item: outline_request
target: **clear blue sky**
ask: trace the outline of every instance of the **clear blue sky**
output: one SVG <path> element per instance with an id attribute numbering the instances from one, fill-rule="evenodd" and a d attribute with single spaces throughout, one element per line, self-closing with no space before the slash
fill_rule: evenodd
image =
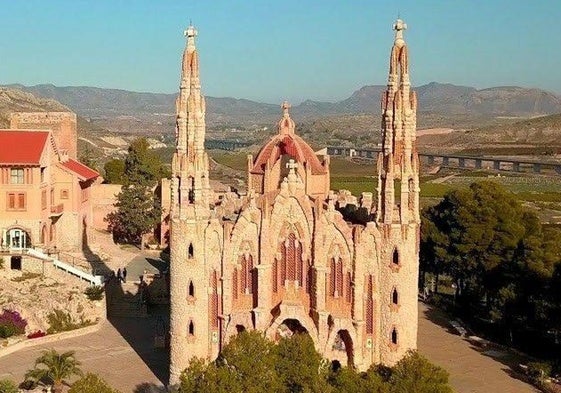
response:
<path id="1" fill-rule="evenodd" d="M 413 84 L 419 85 L 434 81 L 482 87 L 513 85 L 544 88 L 561 94 L 561 0 L 249 0 L 147 0 L 143 1 L 105 0 L 88 1 L 80 0 L 0 0 L 2 19 L 0 26 L 0 83 L 83 85 L 155 92 L 174 92 L 178 89 L 180 58 L 185 42 L 182 34 L 191 19 L 199 32 L 198 43 L 204 94 L 212 96 L 229 96 L 277 103 L 286 98 L 295 103 L 307 98 L 332 101 L 345 98 L 364 84 L 385 84 L 389 52 L 393 37 L 391 26 L 399 12 L 409 26 L 405 36 L 410 48 Z"/>

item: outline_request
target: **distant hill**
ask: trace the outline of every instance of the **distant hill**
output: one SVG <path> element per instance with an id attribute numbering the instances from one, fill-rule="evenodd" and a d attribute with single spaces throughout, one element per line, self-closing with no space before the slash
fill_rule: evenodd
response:
<path id="1" fill-rule="evenodd" d="M 56 111 L 70 111 L 69 108 L 52 99 L 38 98 L 31 94 L 20 90 L 0 87 L 0 128 L 5 128 L 9 127 L 9 117 L 11 112 L 33 112 Z"/>
<path id="2" fill-rule="evenodd" d="M 425 85 L 414 87 L 418 94 L 420 111 L 449 115 L 525 116 L 524 117 L 557 113 L 561 112 L 561 97 L 549 92 L 539 89 L 515 87 L 496 87 L 478 90 L 472 87 L 432 82 Z M 88 87 L 57 87 L 53 85 L 38 85 L 34 86 L 10 85 L 9 87 L 16 88 L 44 98 L 52 98 L 66 105 L 80 115 L 88 117 L 136 116 L 162 114 L 173 116 L 175 112 L 175 102 L 176 94 L 142 93 L 123 90 Z M 317 118 L 328 115 L 349 114 L 379 114 L 380 98 L 385 86 L 376 85 L 361 87 L 348 98 L 334 103 L 307 100 L 291 108 L 295 118 Z M 212 123 L 234 123 L 241 120 L 252 122 L 269 122 L 280 113 L 279 105 L 263 103 L 242 99 L 207 97 L 207 115 Z"/>
<path id="3" fill-rule="evenodd" d="M 511 120 L 498 124 L 465 131 L 456 131 L 442 135 L 429 135 L 417 137 L 421 149 L 428 151 L 439 151 L 448 150 L 459 151 L 466 154 L 488 154 L 511 155 L 517 154 L 540 155 L 546 152 L 561 152 L 561 113 L 521 120 Z"/>

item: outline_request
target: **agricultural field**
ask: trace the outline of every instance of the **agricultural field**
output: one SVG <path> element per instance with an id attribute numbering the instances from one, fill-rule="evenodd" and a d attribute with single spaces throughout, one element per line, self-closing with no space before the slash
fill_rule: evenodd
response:
<path id="1" fill-rule="evenodd" d="M 544 222 L 561 222 L 561 176 L 551 176 L 503 172 L 499 173 L 493 171 L 473 170 L 445 169 L 436 174 L 421 174 L 421 207 L 429 206 L 437 203 L 447 192 L 456 188 L 468 187 L 473 182 L 485 180 L 496 182 L 515 194 L 522 201 L 537 211 Z M 354 160 L 338 157 L 331 157 L 330 165 L 331 171 L 331 189 L 337 191 L 345 189 L 357 196 L 366 191 L 376 193 L 377 173 L 374 161 L 370 160 Z M 219 164 L 239 173 L 239 178 L 245 178 L 245 173 L 247 166 L 247 153 L 233 152 L 211 151 L 210 156 Z"/>

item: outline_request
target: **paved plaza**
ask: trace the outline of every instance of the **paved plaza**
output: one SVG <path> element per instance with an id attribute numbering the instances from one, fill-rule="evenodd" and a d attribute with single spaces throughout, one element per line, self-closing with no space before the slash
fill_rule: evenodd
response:
<path id="1" fill-rule="evenodd" d="M 433 310 L 420 302 L 419 307 L 419 337 L 418 346 L 419 352 L 425 356 L 432 362 L 446 369 L 450 374 L 450 382 L 455 392 L 460 393 L 531 393 L 540 391 L 528 384 L 518 379 L 516 374 L 511 369 L 522 360 L 509 353 L 495 350 L 481 351 L 462 338 L 452 330 L 450 323 L 444 314 L 437 310 Z"/>
<path id="2" fill-rule="evenodd" d="M 97 373 L 107 380 L 112 386 L 124 393 L 150 393 L 163 391 L 164 382 L 167 382 L 169 358 L 166 350 L 153 348 L 153 338 L 157 323 L 156 317 L 144 318 L 134 318 L 118 317 L 105 321 L 97 332 L 25 349 L 2 357 L 0 352 L 0 378 L 9 378 L 19 382 L 27 369 L 31 368 L 35 359 L 39 356 L 42 350 L 53 348 L 59 351 L 75 350 L 83 370 Z M 539 392 L 519 379 L 512 372 L 512 368 L 519 360 L 511 355 L 497 350 L 483 352 L 463 339 L 452 330 L 446 317 L 441 312 L 429 309 L 426 305 L 420 304 L 419 315 L 419 351 L 434 363 L 448 370 L 454 391 L 458 393 L 487 393 L 491 392 L 520 393 L 528 393 Z M 128 265 L 132 272 L 138 273 L 148 267 L 140 258 L 136 258 Z"/>

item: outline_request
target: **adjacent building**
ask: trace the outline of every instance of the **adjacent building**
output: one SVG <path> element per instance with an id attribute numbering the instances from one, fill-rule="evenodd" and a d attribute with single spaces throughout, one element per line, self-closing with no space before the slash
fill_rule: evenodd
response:
<path id="1" fill-rule="evenodd" d="M 60 148 L 57 137 L 62 138 L 62 145 L 70 148 L 77 143 L 68 141 L 73 137 L 64 132 L 55 133 L 49 129 L 0 129 L 0 239 L 2 252 L 10 257 L 10 268 L 22 269 L 21 249 L 37 247 L 47 251 L 80 251 L 87 234 L 87 228 L 92 224 L 91 186 L 98 177 L 98 173 L 68 155 L 68 150 Z M 11 118 L 30 119 L 40 116 L 40 114 L 17 114 Z M 64 119 L 72 118 L 72 114 L 58 116 Z M 52 114 L 48 114 L 48 120 L 52 120 Z"/>
<path id="2" fill-rule="evenodd" d="M 191 25 L 186 32 L 187 44 L 183 55 L 180 91 L 177 101 L 176 151 L 173 157 L 170 201 L 171 295 L 171 384 L 177 383 L 181 372 L 195 356 L 213 360 L 232 335 L 245 330 L 258 329 L 272 339 L 297 332 L 308 332 L 322 356 L 364 370 L 374 363 L 393 365 L 417 344 L 417 297 L 419 226 L 419 164 L 416 145 L 416 95 L 410 88 L 407 46 L 403 38 L 404 23 L 400 19 L 394 24 L 395 38 L 392 48 L 387 88 L 382 98 L 382 150 L 378 163 L 378 188 L 362 195 L 360 206 L 366 219 L 362 221 L 343 216 L 338 209 L 338 196 L 330 190 L 330 161 L 328 155 L 317 155 L 298 134 L 287 103 L 283 104 L 277 134 L 254 156 L 248 156 L 247 195 L 242 197 L 232 193 L 217 196 L 210 187 L 208 157 L 204 147 L 205 133 L 205 100 L 201 93 L 198 56 L 195 44 L 196 31 Z"/>

